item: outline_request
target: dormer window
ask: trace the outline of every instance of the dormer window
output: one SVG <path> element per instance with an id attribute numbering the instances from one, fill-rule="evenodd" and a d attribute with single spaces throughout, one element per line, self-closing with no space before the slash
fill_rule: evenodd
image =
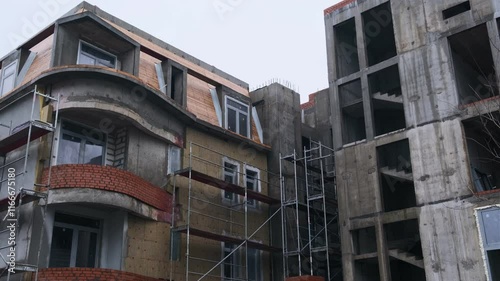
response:
<path id="1" fill-rule="evenodd" d="M 227 129 L 243 136 L 249 137 L 250 126 L 249 125 L 249 106 L 237 100 L 230 97 L 226 96 L 225 102 L 226 108 L 225 113 L 225 124 Z"/>
<path id="2" fill-rule="evenodd" d="M 0 93 L 2 96 L 13 89 L 15 85 L 16 75 L 17 64 L 17 60 L 15 60 L 15 61 L 6 66 L 1 73 L 0 89 Z"/>
<path id="3" fill-rule="evenodd" d="M 116 56 L 113 55 L 101 49 L 84 42 L 80 41 L 77 65 L 78 64 L 101 66 L 112 68 L 116 68 L 116 64 L 117 60 Z"/>

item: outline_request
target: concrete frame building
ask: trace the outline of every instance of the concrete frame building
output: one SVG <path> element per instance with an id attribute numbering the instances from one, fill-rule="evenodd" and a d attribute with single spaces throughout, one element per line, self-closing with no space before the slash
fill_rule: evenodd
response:
<path id="1" fill-rule="evenodd" d="M 499 29 L 500 3 L 495 0 L 442 0 L 424 1 L 346 0 L 325 10 L 325 22 L 328 58 L 328 68 L 338 193 L 344 280 L 366 281 L 371 280 L 428 280 L 500 280 L 500 192 L 500 170 L 498 165 L 499 109 L 500 42 Z"/>

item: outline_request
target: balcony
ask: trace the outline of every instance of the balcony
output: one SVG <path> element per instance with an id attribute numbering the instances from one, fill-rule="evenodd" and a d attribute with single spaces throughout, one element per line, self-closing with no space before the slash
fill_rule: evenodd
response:
<path id="1" fill-rule="evenodd" d="M 140 216 L 147 217 L 159 221 L 170 222 L 171 216 L 171 194 L 139 177 L 130 172 L 108 166 L 80 164 L 66 164 L 52 167 L 49 204 L 80 203 L 86 203 L 112 206 L 128 210 Z M 48 173 L 48 169 L 44 169 L 42 182 L 47 182 Z"/>
<path id="2" fill-rule="evenodd" d="M 69 280 L 76 281 L 93 281 L 97 280 L 104 281 L 113 281 L 117 280 L 126 281 L 158 281 L 162 279 L 159 279 L 148 277 L 133 273 L 122 271 L 108 269 L 90 268 L 47 268 L 43 269 L 40 269 L 38 275 L 38 281 L 65 281 Z"/>

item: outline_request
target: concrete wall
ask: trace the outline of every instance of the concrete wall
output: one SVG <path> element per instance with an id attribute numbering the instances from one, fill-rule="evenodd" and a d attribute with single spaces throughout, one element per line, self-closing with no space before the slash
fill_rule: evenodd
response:
<path id="1" fill-rule="evenodd" d="M 471 10 L 444 20 L 442 10 L 464 1 L 456 0 L 423 1 L 419 0 L 391 1 L 392 19 L 398 56 L 368 68 L 365 50 L 367 43 L 362 30 L 362 13 L 386 1 L 369 1 L 355 1 L 325 16 L 330 90 L 336 152 L 337 187 L 339 192 L 339 203 L 344 271 L 344 280 L 390 280 L 392 263 L 388 251 L 389 247 L 386 238 L 387 224 L 417 219 L 419 223 L 419 237 L 422 248 L 426 280 L 486 280 L 479 236 L 473 209 L 483 204 L 495 204 L 499 197 L 489 197 L 482 203 L 475 198 L 471 186 L 469 162 L 459 105 L 459 96 L 457 88 L 464 79 L 455 76 L 454 67 L 461 67 L 452 59 L 448 36 L 486 22 L 491 42 L 498 43 L 498 27 L 493 15 L 498 15 L 498 5 L 489 0 L 470 0 Z M 384 213 L 379 162 L 378 147 L 405 139 L 409 140 L 412 175 L 417 207 Z M 398 65 L 407 129 L 375 137 L 373 133 L 373 118 L 367 76 L 391 65 Z M 367 140 L 353 144 L 342 144 L 340 100 L 338 86 L 357 79 L 361 79 Z M 335 66 L 337 59 L 334 26 L 351 18 L 355 18 L 360 71 L 344 77 L 339 76 Z M 363 256 L 357 255 L 352 247 L 352 230 L 374 226 L 376 236 L 370 240 L 377 245 L 377 251 Z M 376 260 L 377 277 L 361 277 L 361 261 Z M 498 70 L 498 52 L 493 47 L 493 62 Z M 406 280 L 395 273 L 392 280 Z"/>

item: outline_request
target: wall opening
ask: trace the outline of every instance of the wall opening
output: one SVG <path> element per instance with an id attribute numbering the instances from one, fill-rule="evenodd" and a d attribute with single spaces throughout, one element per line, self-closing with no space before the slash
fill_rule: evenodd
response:
<path id="1" fill-rule="evenodd" d="M 471 8 L 470 3 L 469 1 L 465 1 L 463 2 L 446 9 L 442 11 L 443 17 L 443 19 L 447 19 L 470 10 Z"/>
<path id="2" fill-rule="evenodd" d="M 487 114 L 478 117 L 463 121 L 463 126 L 466 139 L 468 155 L 473 189 L 479 192 L 498 189 L 500 185 L 500 144 L 498 140 L 500 140 L 500 126 L 498 125 L 500 121 L 500 113 L 495 113 Z"/>
<path id="3" fill-rule="evenodd" d="M 170 80 L 172 84 L 171 89 L 171 98 L 176 101 L 180 104 L 182 104 L 183 95 L 183 91 L 184 83 L 183 85 L 184 75 L 183 70 L 179 69 L 174 66 L 172 66 L 171 76 L 171 80 Z"/>
<path id="4" fill-rule="evenodd" d="M 354 273 L 355 277 L 354 280 L 357 281 L 380 281 L 379 266 L 378 259 L 376 258 L 372 258 L 368 259 L 356 260 L 354 263 L 354 268 L 355 272 Z"/>
<path id="5" fill-rule="evenodd" d="M 419 225 L 417 219 L 409 220 L 388 224 L 384 226 L 386 237 L 390 258 L 390 267 L 392 280 L 397 281 L 426 281 L 421 243 L 419 232 Z"/>
<path id="6" fill-rule="evenodd" d="M 353 246 L 354 254 L 358 255 L 363 254 L 373 253 L 377 252 L 376 235 L 375 231 L 375 227 L 370 227 L 366 228 L 354 230 L 353 229 L 352 234 Z"/>
<path id="7" fill-rule="evenodd" d="M 378 162 L 378 166 L 380 174 L 380 184 L 383 200 L 384 211 L 388 212 L 398 210 L 414 207 L 416 206 L 416 199 L 414 187 L 409 144 L 408 140 L 397 141 L 377 148 Z"/>
<path id="8" fill-rule="evenodd" d="M 458 92 L 461 104 L 469 104 L 476 101 L 492 97 L 498 95 L 498 90 L 490 42 L 486 25 L 482 24 L 475 27 L 453 35 L 448 38 L 450 46 L 455 74 L 455 78 Z"/>
<path id="9" fill-rule="evenodd" d="M 356 72 L 359 71 L 359 60 L 357 46 L 356 33 L 355 20 L 356 19 L 352 18 L 334 26 L 335 46 L 336 63 L 337 73 L 337 78 L 343 77 Z"/>
<path id="10" fill-rule="evenodd" d="M 374 8 L 362 13 L 363 25 L 367 57 L 369 66 L 374 65 L 397 55 L 394 31 L 390 2 L 387 2 Z"/>
<path id="11" fill-rule="evenodd" d="M 377 136 L 405 128 L 406 126 L 403 102 L 398 65 L 394 65 L 389 67 L 368 76 L 370 94 L 372 99 L 375 133 Z"/>
<path id="12" fill-rule="evenodd" d="M 339 97 L 342 113 L 343 140 L 344 144 L 353 142 L 364 139 L 366 138 L 365 121 L 362 93 L 361 82 L 360 80 L 356 80 L 339 86 Z"/>

